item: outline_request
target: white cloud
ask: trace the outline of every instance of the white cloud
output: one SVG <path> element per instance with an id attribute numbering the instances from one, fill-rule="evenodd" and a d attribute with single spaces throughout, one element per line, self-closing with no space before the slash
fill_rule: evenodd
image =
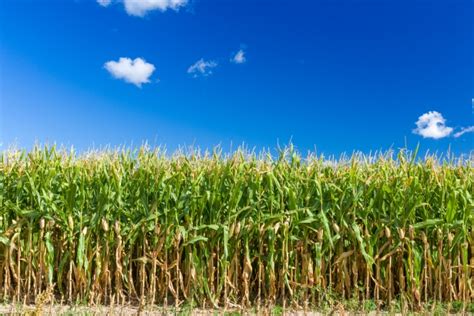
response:
<path id="1" fill-rule="evenodd" d="M 457 138 L 467 133 L 474 132 L 474 126 L 468 126 L 470 127 L 462 128 L 461 131 L 457 132 L 453 135 L 456 139 Z"/>
<path id="2" fill-rule="evenodd" d="M 156 67 L 152 64 L 147 62 L 141 58 L 137 58 L 133 60 L 129 58 L 120 57 L 119 61 L 109 61 L 104 64 L 105 69 L 109 71 L 113 76 L 118 79 L 122 79 L 127 82 L 135 85 L 140 88 L 142 84 L 151 82 L 149 79 Z"/>
<path id="3" fill-rule="evenodd" d="M 188 0 L 123 0 L 126 12 L 130 15 L 141 17 L 145 16 L 149 11 L 155 10 L 159 10 L 163 12 L 169 9 L 177 10 L 181 7 L 186 5 Z"/>
<path id="4" fill-rule="evenodd" d="M 417 123 L 416 121 L 417 128 L 413 130 L 414 133 L 420 135 L 424 138 L 429 138 L 438 139 L 443 138 L 449 136 L 452 132 L 454 128 L 448 127 L 445 124 L 446 120 L 443 117 L 441 113 L 435 111 L 431 111 L 424 114 L 419 117 Z"/>
<path id="5" fill-rule="evenodd" d="M 241 64 L 246 62 L 245 52 L 241 49 L 232 57 L 231 62 L 238 64 Z"/>
<path id="6" fill-rule="evenodd" d="M 97 0 L 97 1 L 101 6 L 106 7 L 110 5 L 111 4 L 111 0 Z"/>
<path id="7" fill-rule="evenodd" d="M 198 77 L 200 75 L 204 76 L 208 76 L 212 74 L 212 69 L 216 67 L 217 67 L 217 63 L 213 61 L 205 61 L 202 58 L 188 68 L 187 73 L 192 74 L 193 74 L 194 77 Z"/>

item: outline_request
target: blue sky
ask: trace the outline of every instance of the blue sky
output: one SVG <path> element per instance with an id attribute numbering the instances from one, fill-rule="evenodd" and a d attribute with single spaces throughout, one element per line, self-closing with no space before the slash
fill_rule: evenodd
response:
<path id="1" fill-rule="evenodd" d="M 473 1 L 336 0 L 306 1 L 234 0 L 100 0 L 0 0 L 0 142 L 4 148 L 12 144 L 28 148 L 37 141 L 72 145 L 80 150 L 107 145 L 138 145 L 145 141 L 153 145 L 165 145 L 172 150 L 180 145 L 212 146 L 220 144 L 225 148 L 243 143 L 255 148 L 270 147 L 291 142 L 302 151 L 314 149 L 327 154 L 385 149 L 420 145 L 422 150 L 465 153 L 473 148 L 473 133 L 465 128 L 473 127 L 474 67 L 474 25 L 472 21 Z"/>

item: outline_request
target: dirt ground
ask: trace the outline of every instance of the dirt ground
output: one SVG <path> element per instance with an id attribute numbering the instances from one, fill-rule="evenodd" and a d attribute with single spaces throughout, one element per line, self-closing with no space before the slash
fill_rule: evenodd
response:
<path id="1" fill-rule="evenodd" d="M 113 307 L 105 306 L 98 306 L 94 307 L 82 306 L 50 305 L 39 308 L 33 305 L 20 306 L 10 305 L 0 305 L 0 315 L 122 315 L 126 316 L 131 315 L 193 315 L 197 316 L 212 315 L 274 315 L 303 316 L 340 315 L 348 316 L 356 314 L 352 313 L 336 312 L 328 313 L 297 311 L 281 311 L 275 312 L 271 310 L 252 311 L 228 310 L 207 310 L 199 309 L 175 311 L 174 309 L 167 309 L 161 308 L 139 310 L 139 308 L 134 306 L 117 306 Z M 369 315 L 376 315 L 376 313 L 370 313 Z"/>
<path id="2" fill-rule="evenodd" d="M 345 316 L 368 315 L 372 316 L 379 315 L 385 315 L 402 316 L 401 313 L 374 312 L 366 313 L 361 312 L 359 313 L 334 310 L 326 312 L 283 310 L 275 310 L 267 309 L 258 311 L 258 310 L 245 311 L 228 309 L 213 310 L 211 309 L 205 310 L 201 309 L 185 310 L 177 311 L 170 308 L 166 309 L 162 308 L 146 308 L 141 310 L 135 306 L 96 306 L 92 307 L 86 306 L 50 305 L 40 307 L 33 305 L 0 305 L 0 315 L 65 315 L 121 315 L 125 316 L 134 315 L 193 315 L 197 316 L 212 315 L 265 315 L 305 316 L 320 316 L 324 315 Z M 407 315 L 429 315 L 432 313 L 411 313 Z M 474 315 L 472 312 L 465 314 L 449 314 L 452 315 Z"/>

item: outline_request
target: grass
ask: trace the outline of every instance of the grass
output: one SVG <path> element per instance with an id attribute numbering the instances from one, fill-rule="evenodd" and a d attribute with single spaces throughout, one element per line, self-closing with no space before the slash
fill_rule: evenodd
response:
<path id="1" fill-rule="evenodd" d="M 20 305 L 0 305 L 0 314 L 11 314 L 34 315 L 43 314 L 56 315 L 135 315 L 139 313 L 147 315 L 223 315 L 229 316 L 246 314 L 247 315 L 301 315 L 305 314 L 310 316 L 331 315 L 431 315 L 439 316 L 446 315 L 469 315 L 474 313 L 474 303 L 470 303 L 464 311 L 462 308 L 463 302 L 457 301 L 450 305 L 445 303 L 430 302 L 422 305 L 417 311 L 400 309 L 401 301 L 392 301 L 391 308 L 380 310 L 376 308 L 374 302 L 357 302 L 353 300 L 346 301 L 340 301 L 335 305 L 331 306 L 327 305 L 317 309 L 297 310 L 276 306 L 246 309 L 198 309 L 188 306 L 183 306 L 177 309 L 173 307 L 165 308 L 157 306 L 149 306 L 140 310 L 139 307 L 127 305 L 123 306 L 97 306 L 63 305 L 53 304 L 44 307 L 41 312 L 34 306 Z M 367 307 L 371 306 L 373 308 L 362 308 L 361 306 Z"/>
<path id="2" fill-rule="evenodd" d="M 232 154 L 191 152 L 168 155 L 164 151 L 147 149 L 92 152 L 80 155 L 53 147 L 36 148 L 31 151 L 5 151 L 0 157 L 0 301 L 40 305 L 55 302 L 91 305 L 95 304 L 173 307 L 246 309 L 264 306 L 281 306 L 282 310 L 332 307 L 342 302 L 360 310 L 388 310 L 397 302 L 400 310 L 421 310 L 425 305 L 436 302 L 464 312 L 473 306 L 474 234 L 472 230 L 474 222 L 474 170 L 471 158 L 449 159 L 429 155 L 417 160 L 416 154 L 404 151 L 367 156 L 356 154 L 336 160 L 328 160 L 313 154 L 303 158 L 290 146 L 274 157 L 266 153 L 256 154 L 239 150 Z"/>

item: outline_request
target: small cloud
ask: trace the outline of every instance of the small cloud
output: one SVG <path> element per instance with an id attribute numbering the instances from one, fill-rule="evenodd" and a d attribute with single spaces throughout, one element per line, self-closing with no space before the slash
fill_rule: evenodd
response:
<path id="1" fill-rule="evenodd" d="M 213 61 L 206 61 L 202 58 L 188 68 L 187 73 L 192 74 L 194 78 L 198 77 L 199 75 L 204 76 L 208 76 L 212 74 L 212 69 L 216 67 L 217 67 L 217 63 Z"/>
<path id="2" fill-rule="evenodd" d="M 121 79 L 129 83 L 136 85 L 137 87 L 141 87 L 142 84 L 151 82 L 149 79 L 156 67 L 152 64 L 147 62 L 141 58 L 137 58 L 133 60 L 129 58 L 120 57 L 119 61 L 109 61 L 104 64 L 105 69 L 111 73 L 113 77 L 117 79 Z"/>
<path id="3" fill-rule="evenodd" d="M 448 127 L 445 124 L 446 120 L 443 117 L 441 113 L 435 111 L 431 111 L 424 114 L 419 117 L 416 123 L 417 128 L 413 130 L 413 133 L 420 135 L 424 138 L 429 138 L 438 139 L 443 138 L 449 136 L 452 132 L 454 128 Z"/>
<path id="4" fill-rule="evenodd" d="M 106 7 L 110 5 L 112 1 L 110 0 L 97 0 L 98 4 L 104 7 Z"/>
<path id="5" fill-rule="evenodd" d="M 469 133 L 474 132 L 474 126 L 468 126 L 470 127 L 462 128 L 461 131 L 457 132 L 453 135 L 456 139 L 457 138 L 467 133 Z"/>
<path id="6" fill-rule="evenodd" d="M 231 58 L 231 62 L 238 64 L 241 64 L 246 62 L 245 52 L 241 49 Z"/>
<path id="7" fill-rule="evenodd" d="M 155 10 L 159 10 L 163 12 L 170 9 L 177 11 L 181 7 L 185 6 L 187 4 L 187 0 L 123 0 L 126 12 L 130 15 L 141 17 L 143 17 L 150 11 Z"/>

